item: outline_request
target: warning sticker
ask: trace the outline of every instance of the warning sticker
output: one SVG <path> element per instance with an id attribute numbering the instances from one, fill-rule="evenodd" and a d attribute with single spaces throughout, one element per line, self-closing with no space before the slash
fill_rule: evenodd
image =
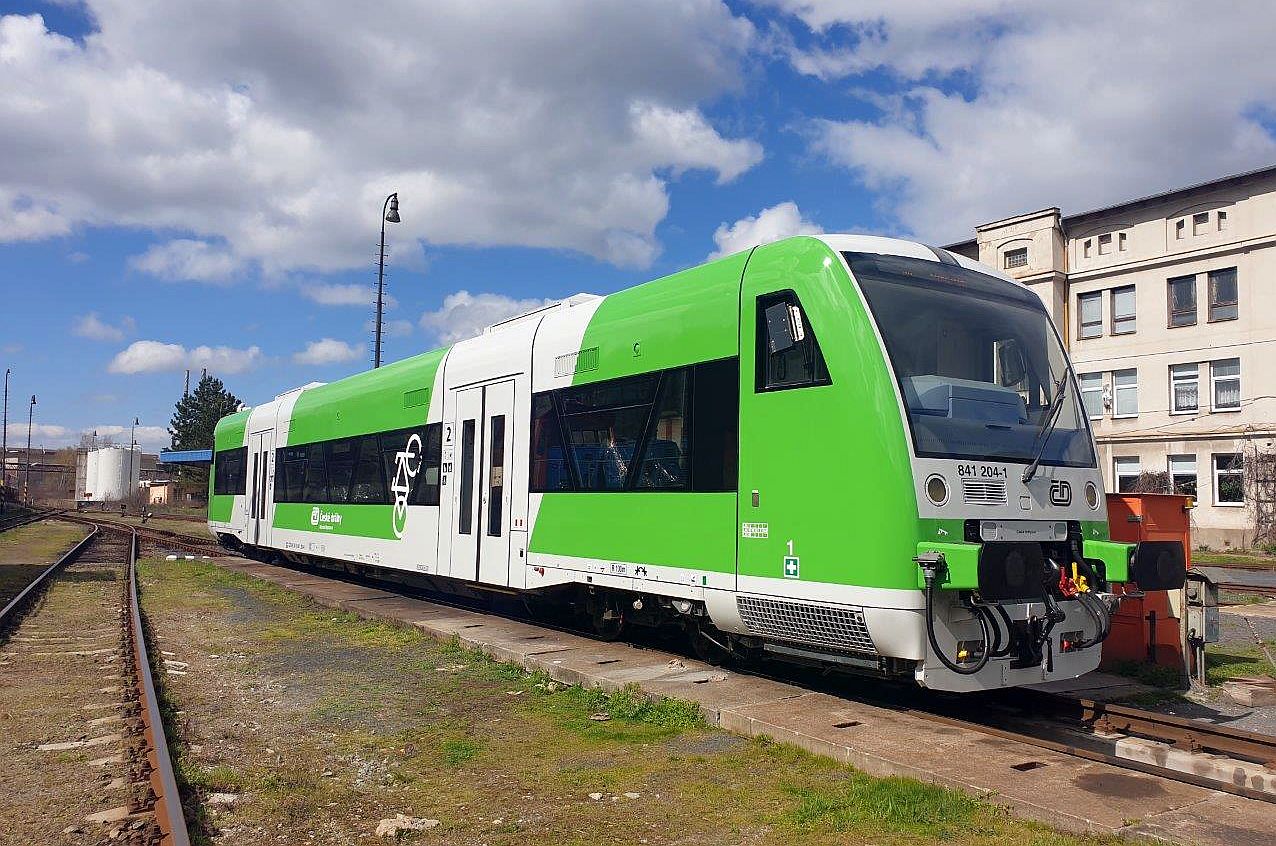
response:
<path id="1" fill-rule="evenodd" d="M 746 522 L 741 524 L 741 538 L 768 538 L 769 534 L 768 523 L 750 523 Z"/>

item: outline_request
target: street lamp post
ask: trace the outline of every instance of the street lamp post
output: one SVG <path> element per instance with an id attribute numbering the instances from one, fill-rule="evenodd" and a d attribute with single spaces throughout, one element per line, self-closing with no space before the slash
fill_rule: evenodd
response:
<path id="1" fill-rule="evenodd" d="M 134 457 L 136 444 L 135 435 L 135 427 L 140 424 L 140 418 L 136 416 L 130 428 L 129 464 L 128 467 L 127 492 L 125 502 L 126 506 L 136 493 L 132 477 Z"/>
<path id="2" fill-rule="evenodd" d="M 378 277 L 378 283 L 375 324 L 374 367 L 378 369 L 381 365 L 382 351 L 382 333 L 384 281 L 385 247 L 385 222 L 400 223 L 397 192 L 389 195 L 383 205 L 379 254 Z"/>
<path id="3" fill-rule="evenodd" d="M 26 452 L 26 463 L 24 481 L 24 485 L 27 503 L 29 507 L 33 502 L 30 485 L 31 453 L 31 446 L 33 415 L 34 409 L 37 403 L 36 395 L 33 394 L 30 400 Z"/>
<path id="4" fill-rule="evenodd" d="M 3 417 L 0 423 L 0 514 L 5 510 L 5 504 L 4 489 L 7 485 L 7 415 L 10 369 L 6 367 L 3 394 Z"/>

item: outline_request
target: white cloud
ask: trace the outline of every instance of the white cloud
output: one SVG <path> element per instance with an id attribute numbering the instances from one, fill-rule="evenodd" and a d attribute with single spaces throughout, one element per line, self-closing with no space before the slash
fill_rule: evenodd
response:
<path id="1" fill-rule="evenodd" d="M 120 341 L 127 335 L 135 331 L 135 322 L 132 317 L 126 316 L 121 319 L 118 326 L 101 321 L 96 312 L 91 312 L 76 319 L 71 332 L 77 335 L 93 340 L 106 341 Z"/>
<path id="2" fill-rule="evenodd" d="M 446 344 L 476 336 L 487 326 L 505 319 L 556 302 L 551 299 L 518 299 L 495 293 L 481 293 L 474 295 L 464 289 L 447 295 L 438 310 L 425 312 L 420 319 L 421 327 L 436 337 L 439 343 Z"/>
<path id="3" fill-rule="evenodd" d="M 167 447 L 172 440 L 166 426 L 139 425 L 134 428 L 133 436 L 141 447 L 145 450 L 154 450 Z M 126 425 L 100 424 L 87 428 L 76 434 L 75 439 L 78 443 L 79 435 L 96 432 L 99 440 L 108 438 L 117 445 L 128 445 L 130 433 L 130 427 Z"/>
<path id="4" fill-rule="evenodd" d="M 796 15 L 812 29 L 796 24 L 804 44 L 780 41 L 798 70 L 827 79 L 845 78 L 851 86 L 866 72 L 895 82 L 892 95 L 865 97 L 883 110 L 877 120 L 819 121 L 813 127 L 815 147 L 876 191 L 898 227 L 934 242 L 970 237 L 975 224 L 1054 204 L 1074 212 L 1269 164 L 1276 158 L 1270 118 L 1276 108 L 1276 64 L 1270 61 L 1272 28 L 1267 10 L 1242 1 L 1211 4 L 1206 27 L 1197 7 L 1186 2 L 1151 4 L 1081 0 L 1068 4 L 975 0 L 938 4 L 916 0 L 771 0 Z M 1184 55 L 1193 67 L 1227 69 L 1219 73 L 1185 73 Z"/>
<path id="5" fill-rule="evenodd" d="M 362 344 L 358 345 L 352 345 L 343 341 L 330 338 L 324 338 L 319 340 L 309 342 L 304 350 L 294 354 L 292 359 L 295 363 L 307 365 L 322 365 L 352 361 L 361 358 L 365 352 L 365 348 Z"/>
<path id="6" fill-rule="evenodd" d="M 261 360 L 261 349 L 256 346 L 240 349 L 223 346 L 199 346 L 189 350 L 180 344 L 159 342 L 154 340 L 139 340 L 131 344 L 113 358 L 108 367 L 111 373 L 131 374 L 181 371 L 187 368 L 194 369 L 205 368 L 216 374 L 234 374 L 249 370 Z"/>
<path id="7" fill-rule="evenodd" d="M 307 298 L 321 305 L 348 305 L 367 306 L 374 301 L 374 293 L 368 285 L 352 284 L 327 284 L 303 283 L 299 288 L 300 293 Z"/>
<path id="8" fill-rule="evenodd" d="M 80 42 L 48 31 L 40 15 L 0 17 L 0 64 L 5 82 L 0 111 L 0 240 L 33 239 L 68 233 L 75 226 L 121 225 L 180 234 L 138 262 L 163 274 L 210 281 L 250 267 L 270 274 L 295 269 L 332 270 L 363 266 L 376 247 L 381 203 L 390 191 L 400 192 L 403 222 L 387 229 L 402 265 L 420 252 L 418 244 L 512 245 L 574 250 L 620 264 L 644 264 L 659 251 L 654 232 L 668 209 L 668 182 L 687 170 L 706 170 L 722 182 L 732 179 L 761 159 L 755 141 L 724 136 L 706 117 L 702 107 L 741 85 L 744 61 L 757 40 L 753 26 L 720 0 L 568 0 L 531 4 L 453 0 L 385 0 L 372 16 L 357 4 L 327 3 L 319 13 L 299 14 L 287 0 L 230 0 L 222 4 L 176 4 L 162 0 L 85 0 L 85 14 L 97 28 Z"/>
<path id="9" fill-rule="evenodd" d="M 32 442 L 33 446 L 52 441 L 60 441 L 67 438 L 71 435 L 71 430 L 61 425 L 33 422 L 31 429 Z M 9 448 L 25 448 L 27 433 L 27 422 L 10 422 L 7 429 L 8 439 Z"/>
<path id="10" fill-rule="evenodd" d="M 804 218 L 795 202 L 786 201 L 762 210 L 756 215 L 742 218 L 730 224 L 722 223 L 712 235 L 717 248 L 708 258 L 716 258 L 796 235 L 808 235 L 819 234 L 824 231 L 819 225 Z"/>
<path id="11" fill-rule="evenodd" d="M 411 334 L 413 330 L 413 323 L 409 320 L 401 319 L 395 320 L 386 320 L 383 324 L 383 330 L 386 335 L 390 337 L 405 337 Z"/>
<path id="12" fill-rule="evenodd" d="M 214 246 L 207 241 L 187 239 L 176 239 L 149 248 L 145 253 L 131 258 L 129 264 L 133 268 L 165 280 L 197 281 L 224 284 L 233 283 L 235 275 L 243 269 L 243 262 L 227 249 Z"/>

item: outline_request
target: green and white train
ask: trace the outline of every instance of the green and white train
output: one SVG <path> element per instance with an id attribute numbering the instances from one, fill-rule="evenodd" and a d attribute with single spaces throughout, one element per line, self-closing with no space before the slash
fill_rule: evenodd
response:
<path id="1" fill-rule="evenodd" d="M 873 236 L 792 237 L 603 297 L 582 294 L 487 328 L 481 336 L 329 384 L 310 384 L 222 419 L 217 426 L 208 523 L 224 544 L 254 556 L 415 577 L 447 591 L 517 593 L 544 605 L 571 605 L 603 635 L 626 625 L 682 625 L 700 651 L 780 657 L 911 679 L 936 690 L 979 690 L 1077 676 L 1096 668 L 1120 582 L 1154 590 L 1181 587 L 1185 555 L 1177 545 L 1110 542 L 1095 447 L 1067 356 L 1047 313 L 1033 291 L 971 260 L 916 243 Z"/>

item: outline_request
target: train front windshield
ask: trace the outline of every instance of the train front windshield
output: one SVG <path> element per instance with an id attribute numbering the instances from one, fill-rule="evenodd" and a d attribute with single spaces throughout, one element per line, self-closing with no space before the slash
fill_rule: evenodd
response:
<path id="1" fill-rule="evenodd" d="M 956 266 L 907 257 L 848 253 L 844 254 L 881 333 L 907 408 L 916 455 L 925 457 L 1030 462 L 1040 448 L 1043 465 L 1095 467 L 1092 444 L 1065 354 L 1041 303 L 1034 293 L 1001 279 Z M 1059 385 L 1064 393 L 1049 436 L 1042 442 Z"/>

